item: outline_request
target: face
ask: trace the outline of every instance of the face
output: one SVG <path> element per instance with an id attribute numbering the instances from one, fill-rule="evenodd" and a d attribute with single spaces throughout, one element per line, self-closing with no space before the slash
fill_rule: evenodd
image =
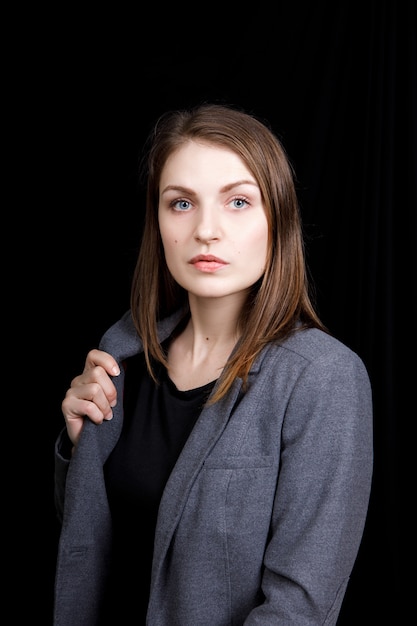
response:
<path id="1" fill-rule="evenodd" d="M 190 141 L 176 151 L 168 158 L 161 174 L 158 218 L 160 230 L 168 268 L 175 280 L 190 293 L 198 297 L 212 298 L 228 297 L 245 292 L 261 277 L 265 270 L 268 244 L 268 226 L 259 188 L 253 176 L 240 158 L 232 151 L 212 145 Z"/>

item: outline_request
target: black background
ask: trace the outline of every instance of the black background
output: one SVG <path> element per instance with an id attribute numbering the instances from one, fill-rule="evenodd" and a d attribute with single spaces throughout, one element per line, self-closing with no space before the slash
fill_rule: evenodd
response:
<path id="1" fill-rule="evenodd" d="M 226 102 L 245 108 L 270 124 L 284 144 L 297 174 L 297 185 L 306 235 L 308 263 L 315 282 L 320 316 L 334 334 L 360 354 L 368 367 L 374 392 L 375 467 L 369 514 L 361 547 L 339 621 L 339 625 L 400 624 L 406 601 L 402 577 L 409 552 L 405 501 L 405 438 L 415 417 L 414 388 L 415 373 L 417 154 L 416 3 L 408 2 L 296 2 L 250 7 L 227 5 L 205 5 L 191 9 L 157 6 L 130 13 L 110 6 L 106 11 L 71 10 L 25 16 L 24 28 L 6 58 L 14 88 L 8 95 L 16 122 L 9 123 L 18 179 L 8 213 L 16 220 L 14 253 L 24 264 L 12 281 L 11 294 L 18 291 L 22 301 L 13 297 L 12 317 L 18 327 L 16 412 L 12 421 L 28 446 L 23 477 L 17 459 L 5 477 L 12 490 L 10 520 L 18 533 L 8 579 L 16 618 L 27 612 L 42 625 L 52 623 L 53 580 L 58 529 L 53 504 L 53 442 L 64 423 L 59 405 L 71 380 L 82 368 L 86 352 L 98 343 L 101 333 L 128 308 L 130 283 L 140 239 L 143 214 L 143 191 L 138 180 L 138 162 L 144 140 L 159 115 L 165 110 L 209 101 Z"/>

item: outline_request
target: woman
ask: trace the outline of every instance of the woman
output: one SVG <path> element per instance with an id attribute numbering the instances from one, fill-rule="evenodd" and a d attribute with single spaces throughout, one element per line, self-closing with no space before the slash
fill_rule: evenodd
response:
<path id="1" fill-rule="evenodd" d="M 324 328 L 309 297 L 300 218 L 291 168 L 280 142 L 266 125 L 245 112 L 225 106 L 205 104 L 193 110 L 168 113 L 156 123 L 148 150 L 146 213 L 143 237 L 132 286 L 130 310 L 106 332 L 99 346 L 87 355 L 84 372 L 73 380 L 61 405 L 66 424 L 56 445 L 56 505 L 62 525 L 57 562 L 54 619 L 56 625 L 136 624 L 196 626 L 292 624 L 335 625 L 363 533 L 371 485 L 372 465 L 372 400 L 368 375 L 361 359 Z"/>

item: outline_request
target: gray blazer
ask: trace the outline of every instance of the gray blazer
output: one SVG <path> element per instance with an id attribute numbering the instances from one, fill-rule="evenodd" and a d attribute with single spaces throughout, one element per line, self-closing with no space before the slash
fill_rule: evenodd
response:
<path id="1" fill-rule="evenodd" d="M 226 398 L 202 412 L 170 476 L 161 501 L 157 524 L 147 625 L 152 626 L 335 625 L 362 537 L 370 493 L 373 463 L 371 386 L 363 362 L 352 350 L 334 338 L 316 329 L 299 331 L 283 343 L 267 345 L 251 369 L 247 391 L 242 393 L 242 381 L 237 379 Z M 62 523 L 56 568 L 54 626 L 92 626 L 97 624 L 97 609 L 102 595 L 111 540 L 111 520 L 102 469 L 121 432 L 123 417 L 120 400 L 111 421 L 98 426 L 87 420 L 71 462 L 60 454 L 60 437 L 56 445 L 56 507 Z M 103 337 L 99 348 L 111 353 L 119 362 L 141 350 L 141 344 L 128 312 Z M 161 341 L 167 337 L 177 322 L 176 314 L 159 325 Z M 123 373 L 114 380 L 121 399 L 124 379 Z"/>

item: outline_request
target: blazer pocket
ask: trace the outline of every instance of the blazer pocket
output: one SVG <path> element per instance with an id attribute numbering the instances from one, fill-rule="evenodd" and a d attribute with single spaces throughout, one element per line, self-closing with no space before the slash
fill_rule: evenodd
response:
<path id="1" fill-rule="evenodd" d="M 236 456 L 230 456 L 218 458 L 207 458 L 203 466 L 207 469 L 242 469 L 265 468 L 272 467 L 274 464 L 274 458 L 272 455 L 262 456 L 245 456 L 240 455 Z"/>

